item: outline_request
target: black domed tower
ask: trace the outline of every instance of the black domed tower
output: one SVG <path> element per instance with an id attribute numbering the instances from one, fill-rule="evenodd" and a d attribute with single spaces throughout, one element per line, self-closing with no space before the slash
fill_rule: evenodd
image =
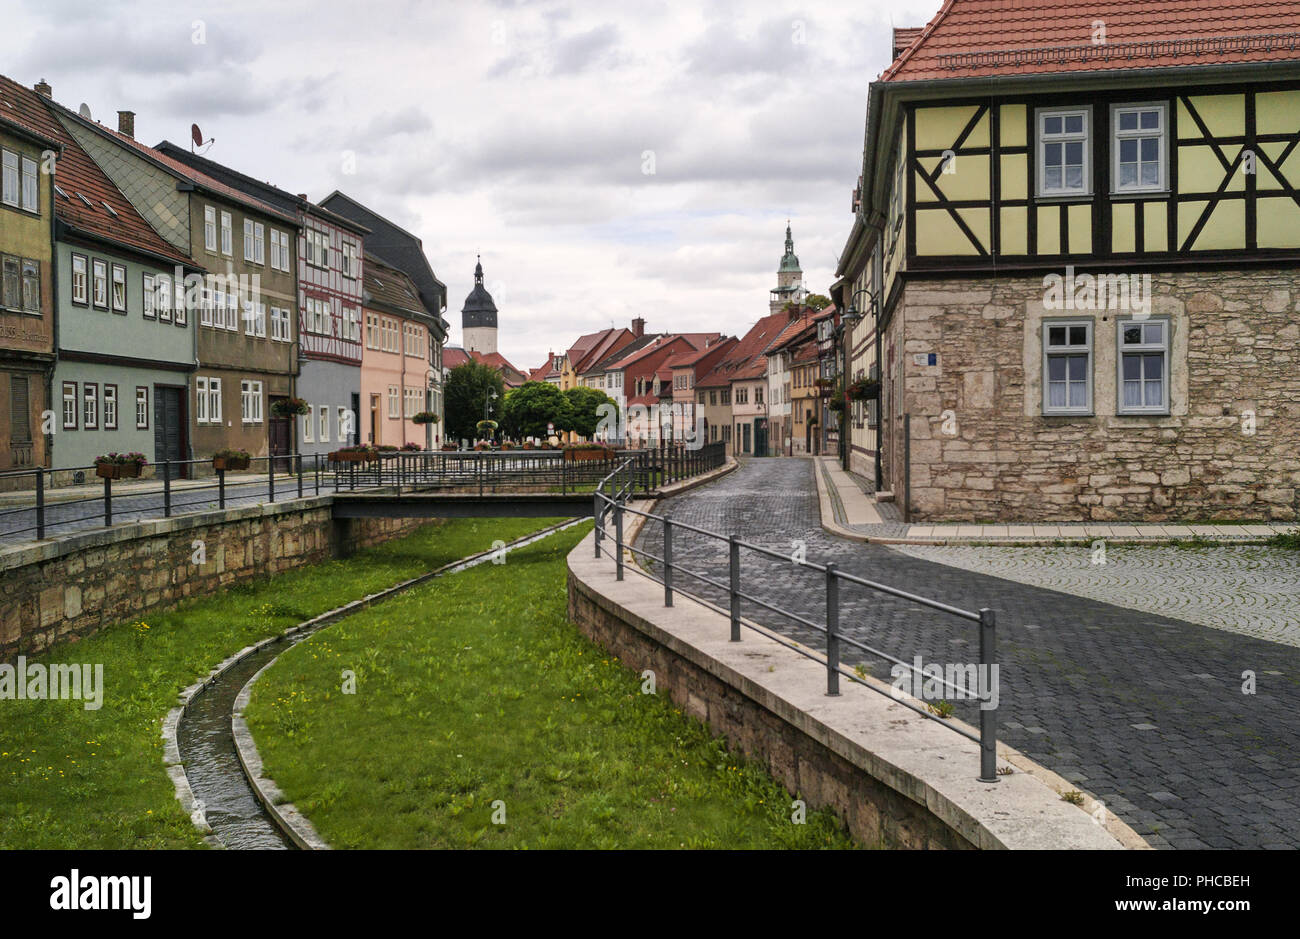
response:
<path id="1" fill-rule="evenodd" d="M 462 327 L 464 348 L 468 351 L 475 351 L 485 355 L 497 352 L 497 308 L 490 294 L 483 285 L 484 276 L 480 257 L 475 269 L 475 286 L 466 299 L 462 311 Z"/>

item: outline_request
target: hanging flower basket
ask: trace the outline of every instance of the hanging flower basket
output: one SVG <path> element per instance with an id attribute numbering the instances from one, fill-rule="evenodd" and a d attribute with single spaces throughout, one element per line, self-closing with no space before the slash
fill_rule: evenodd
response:
<path id="1" fill-rule="evenodd" d="M 278 417 L 300 416 L 309 414 L 311 410 L 310 405 L 304 399 L 293 397 L 285 399 L 275 399 L 270 406 L 271 413 Z"/>
<path id="2" fill-rule="evenodd" d="M 416 414 L 411 418 L 412 422 L 418 425 L 424 425 L 435 424 L 439 422 L 439 416 L 433 412 L 427 411 L 423 411 Z"/>
<path id="3" fill-rule="evenodd" d="M 854 401 L 865 401 L 878 399 L 880 392 L 880 382 L 862 378 L 849 385 L 848 392 L 850 399 Z"/>
<path id="4" fill-rule="evenodd" d="M 214 470 L 222 471 L 243 470 L 247 469 L 251 462 L 251 456 L 246 450 L 230 448 L 224 448 L 214 452 L 212 459 Z"/>
<path id="5" fill-rule="evenodd" d="M 476 423 L 476 431 L 480 437 L 487 437 L 492 435 L 496 430 L 499 425 L 496 421 L 490 420 L 483 420 Z"/>

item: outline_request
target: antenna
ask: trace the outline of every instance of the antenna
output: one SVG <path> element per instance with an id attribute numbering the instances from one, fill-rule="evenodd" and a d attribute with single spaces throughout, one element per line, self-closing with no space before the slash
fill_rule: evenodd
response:
<path id="1" fill-rule="evenodd" d="M 201 130 L 196 122 L 191 125 L 191 152 L 194 153 L 196 147 L 205 148 L 213 143 L 215 138 L 208 139 L 205 143 Z"/>
<path id="2" fill-rule="evenodd" d="M 78 110 L 79 116 L 88 121 L 93 121 L 91 111 L 88 105 L 84 102 L 82 102 Z"/>

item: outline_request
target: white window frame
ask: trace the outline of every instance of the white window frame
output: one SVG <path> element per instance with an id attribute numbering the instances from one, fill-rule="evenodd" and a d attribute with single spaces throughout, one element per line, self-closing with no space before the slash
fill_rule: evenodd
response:
<path id="1" fill-rule="evenodd" d="M 21 161 L 21 191 L 22 209 L 32 212 L 39 212 L 39 185 L 38 166 L 36 161 L 24 155 Z"/>
<path id="2" fill-rule="evenodd" d="M 108 310 L 110 301 L 109 278 L 108 265 L 106 261 L 98 259 L 92 259 L 91 265 L 92 275 L 91 303 L 94 308 L 102 310 Z M 103 297 L 102 302 L 99 298 L 102 286 Z"/>
<path id="3" fill-rule="evenodd" d="M 314 412 L 311 405 L 308 405 L 309 409 L 307 417 L 302 423 L 302 439 L 303 443 L 314 443 L 313 431 L 314 427 L 314 421 L 312 416 Z"/>
<path id="4" fill-rule="evenodd" d="M 337 408 L 338 434 L 338 442 L 343 443 L 347 442 L 344 430 L 346 423 L 349 419 L 346 415 L 350 415 L 350 409 L 346 407 L 340 406 Z"/>
<path id="5" fill-rule="evenodd" d="M 208 402 L 208 422 L 212 424 L 223 424 L 222 405 L 222 383 L 220 378 L 209 378 L 207 382 Z"/>
<path id="6" fill-rule="evenodd" d="M 1169 415 L 1171 372 L 1170 337 L 1171 321 L 1166 317 L 1141 316 L 1137 317 L 1116 318 L 1117 415 Z M 1126 406 L 1124 391 L 1124 362 L 1126 355 L 1150 355 L 1154 353 L 1162 354 L 1162 399 L 1159 405 Z M 1141 342 L 1127 345 L 1124 340 L 1125 326 L 1141 326 L 1144 340 L 1147 325 L 1160 325 L 1162 341 L 1155 343 Z"/>
<path id="7" fill-rule="evenodd" d="M 76 382 L 62 382 L 62 430 L 77 430 L 79 426 L 80 412 L 78 387 Z M 71 413 L 71 420 L 68 419 Z"/>
<path id="8" fill-rule="evenodd" d="M 147 430 L 149 426 L 149 390 L 147 386 L 136 386 L 136 430 Z"/>
<path id="9" fill-rule="evenodd" d="M 233 223 L 232 214 L 227 211 L 220 212 L 221 232 L 221 253 L 229 257 L 233 256 Z"/>
<path id="10" fill-rule="evenodd" d="M 111 265 L 110 282 L 110 302 L 112 311 L 116 313 L 126 313 L 128 309 L 127 273 L 125 265 L 114 263 Z M 121 288 L 121 304 L 118 303 L 118 289 L 119 284 Z"/>
<path id="11" fill-rule="evenodd" d="M 1159 193 L 1168 191 L 1168 133 L 1169 129 L 1167 104 L 1163 102 L 1153 102 L 1145 104 L 1111 105 L 1112 193 Z M 1121 140 L 1135 139 L 1139 141 L 1138 183 L 1126 186 L 1121 183 Z M 1158 141 L 1158 154 L 1157 158 L 1158 178 L 1156 184 L 1142 184 L 1141 179 L 1141 141 L 1154 136 Z M 1121 115 L 1129 113 L 1145 112 L 1156 111 L 1159 115 L 1159 127 L 1154 135 L 1150 129 L 1120 130 Z"/>
<path id="12" fill-rule="evenodd" d="M 99 430 L 99 389 L 97 383 L 88 382 L 83 384 L 82 397 L 82 425 L 84 430 Z"/>
<path id="13" fill-rule="evenodd" d="M 1093 320 L 1088 318 L 1067 318 L 1063 319 L 1044 319 L 1042 325 L 1042 415 L 1047 416 L 1092 416 L 1094 412 L 1095 345 Z M 1051 358 L 1075 355 L 1086 355 L 1086 400 L 1084 406 L 1069 406 L 1069 381 L 1067 365 L 1067 404 L 1063 406 L 1051 406 L 1050 401 L 1049 367 Z M 1069 327 L 1086 326 L 1086 342 L 1083 346 L 1069 344 Z M 1066 327 L 1066 345 L 1053 345 L 1050 340 L 1050 330 L 1054 327 Z"/>
<path id="14" fill-rule="evenodd" d="M 118 430 L 117 395 L 117 384 L 107 383 L 103 385 L 102 400 L 102 427 L 106 430 Z"/>
<path id="15" fill-rule="evenodd" d="M 1036 183 L 1037 195 L 1041 198 L 1091 197 L 1093 190 L 1092 143 L 1092 107 L 1072 108 L 1045 108 L 1037 110 L 1035 119 L 1036 137 Z M 1047 188 L 1045 181 L 1045 152 L 1047 143 L 1061 143 L 1063 147 L 1072 142 L 1082 142 L 1083 161 L 1082 166 L 1082 189 L 1075 189 L 1065 186 L 1064 166 L 1062 162 L 1062 186 L 1058 188 Z M 1083 116 L 1083 129 L 1081 133 L 1064 133 L 1064 121 L 1066 117 Z M 1050 117 L 1062 117 L 1063 133 L 1047 136 L 1044 130 L 1045 121 Z"/>
<path id="16" fill-rule="evenodd" d="M 0 164 L 3 168 L 0 184 L 0 200 L 5 204 L 20 208 L 21 190 L 20 155 L 15 151 L 5 149 L 0 152 Z"/>
<path id="17" fill-rule="evenodd" d="M 400 406 L 400 390 L 398 386 L 388 386 L 388 410 L 387 417 L 390 419 L 400 419 L 401 415 Z"/>
<path id="18" fill-rule="evenodd" d="M 262 394 L 262 381 L 242 380 L 241 385 L 241 422 L 245 424 L 259 424 L 263 422 Z"/>
<path id="19" fill-rule="evenodd" d="M 156 279 L 154 274 L 143 272 L 142 277 L 142 296 L 143 300 L 142 311 L 143 318 L 155 319 L 157 314 L 155 305 L 156 293 Z"/>
<path id="20" fill-rule="evenodd" d="M 84 255 L 75 254 L 71 255 L 71 282 L 72 292 L 71 303 L 84 306 L 89 304 L 89 259 Z"/>
<path id="21" fill-rule="evenodd" d="M 317 413 L 319 442 L 326 443 L 330 442 L 330 411 L 328 405 L 319 405 Z M 311 422 L 309 417 L 307 423 Z"/>
<path id="22" fill-rule="evenodd" d="M 216 207 L 208 205 L 204 207 L 204 232 L 205 248 L 207 251 L 215 253 L 217 250 L 217 222 Z"/>
<path id="23" fill-rule="evenodd" d="M 243 222 L 243 231 L 244 247 L 243 252 L 245 261 L 252 262 L 253 258 L 253 220 L 246 218 Z"/>
<path id="24" fill-rule="evenodd" d="M 254 222 L 254 262 L 260 265 L 265 263 L 265 227 L 263 223 L 259 222 Z"/>

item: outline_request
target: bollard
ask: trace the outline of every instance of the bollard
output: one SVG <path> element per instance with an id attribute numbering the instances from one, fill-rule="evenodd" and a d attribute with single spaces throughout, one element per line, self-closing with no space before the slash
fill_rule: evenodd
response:
<path id="1" fill-rule="evenodd" d="M 998 783 L 996 769 L 996 711 L 992 709 L 984 709 L 981 705 L 980 719 L 981 783 Z M 980 679 L 986 683 L 986 687 L 980 689 L 982 698 L 991 691 L 992 667 L 996 652 L 996 628 L 994 611 L 984 608 L 979 611 L 980 619 Z"/>
<path id="2" fill-rule="evenodd" d="M 163 468 L 164 494 L 164 517 L 170 518 L 171 514 L 171 461 L 163 461 Z"/>
<path id="3" fill-rule="evenodd" d="M 729 567 L 730 583 L 729 588 L 731 632 L 730 641 L 736 642 L 740 641 L 740 547 L 737 535 L 729 535 Z"/>
<path id="4" fill-rule="evenodd" d="M 43 540 L 45 536 L 45 509 L 44 486 L 44 468 L 38 468 L 36 472 L 36 518 L 37 540 Z"/>
<path id="5" fill-rule="evenodd" d="M 663 522 L 664 532 L 664 587 L 665 597 L 664 606 L 673 607 L 672 570 L 672 523 L 666 517 Z"/>
<path id="6" fill-rule="evenodd" d="M 838 634 L 839 624 L 839 589 L 837 572 L 837 564 L 829 561 L 826 565 L 826 607 L 827 629 L 827 696 L 836 696 L 840 695 L 839 684 L 839 673 L 840 655 Z"/>

